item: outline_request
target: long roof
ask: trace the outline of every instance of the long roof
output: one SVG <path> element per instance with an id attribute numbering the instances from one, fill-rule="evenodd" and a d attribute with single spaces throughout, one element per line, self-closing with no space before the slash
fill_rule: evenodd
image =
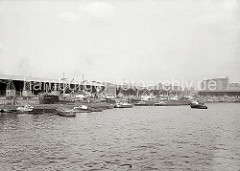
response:
<path id="1" fill-rule="evenodd" d="M 212 90 L 214 91 L 208 90 L 201 90 L 197 92 L 202 93 L 234 93 L 239 92 L 240 94 L 240 90 Z"/>
<path id="2" fill-rule="evenodd" d="M 42 82 L 59 83 L 66 83 L 75 84 L 86 85 L 97 86 L 101 86 L 105 87 L 105 85 L 99 82 L 95 81 L 79 80 L 80 81 L 73 79 L 69 79 L 69 80 L 65 78 L 64 79 L 60 78 L 58 79 L 54 78 L 50 78 L 36 77 L 26 76 L 14 75 L 0 74 L 0 80 L 6 80 L 23 81 L 27 81 Z"/>

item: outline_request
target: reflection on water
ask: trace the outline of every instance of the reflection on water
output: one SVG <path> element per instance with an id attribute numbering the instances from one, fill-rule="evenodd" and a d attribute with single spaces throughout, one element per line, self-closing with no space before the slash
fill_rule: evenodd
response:
<path id="1" fill-rule="evenodd" d="M 131 109 L 117 109 L 107 110 L 100 113 L 77 114 L 77 118 L 66 118 L 57 116 L 53 114 L 29 115 L 31 114 L 0 114 L 0 160 L 0 170 L 89 170 L 138 170 L 178 170 L 237 171 L 240 169 L 240 104 L 208 104 L 209 110 L 204 110 L 192 109 L 188 106 L 162 107 L 135 107 Z"/>

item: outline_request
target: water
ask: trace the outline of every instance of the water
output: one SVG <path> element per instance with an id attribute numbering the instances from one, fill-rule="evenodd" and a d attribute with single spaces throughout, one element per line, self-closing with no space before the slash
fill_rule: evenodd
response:
<path id="1" fill-rule="evenodd" d="M 208 104 L 209 110 L 204 110 L 192 109 L 188 106 L 162 107 L 135 107 L 132 109 L 113 109 L 104 111 L 100 113 L 77 114 L 77 118 L 65 118 L 50 114 L 33 115 L 27 114 L 0 114 L 0 170 L 86 170 L 90 171 L 99 170 L 119 170 L 128 171 L 134 170 L 138 171 L 143 170 L 163 170 L 216 171 L 236 171 L 240 170 L 240 104 Z"/>

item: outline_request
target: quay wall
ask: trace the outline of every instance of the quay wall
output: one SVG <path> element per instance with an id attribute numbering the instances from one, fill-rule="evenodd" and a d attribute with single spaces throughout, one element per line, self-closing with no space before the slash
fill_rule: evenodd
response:
<path id="1" fill-rule="evenodd" d="M 230 90 L 226 90 L 224 91 L 199 91 L 197 95 L 197 99 L 207 102 L 240 102 L 240 90 L 228 91 Z"/>

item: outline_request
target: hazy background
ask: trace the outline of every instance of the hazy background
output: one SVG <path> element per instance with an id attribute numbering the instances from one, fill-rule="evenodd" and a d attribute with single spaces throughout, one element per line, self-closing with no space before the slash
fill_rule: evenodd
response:
<path id="1" fill-rule="evenodd" d="M 28 75 L 44 77 L 60 77 L 64 71 L 67 77 L 81 78 L 85 74 L 85 79 L 102 81 L 131 80 L 153 81 L 171 79 L 171 78 L 190 81 L 196 81 L 206 78 L 229 76 L 231 82 L 239 82 L 240 64 L 240 3 L 236 0 L 198 0 L 194 1 L 188 0 L 134 0 L 130 1 L 124 0 L 86 1 L 39 1 L 0 1 L 0 73 L 5 74 Z"/>

